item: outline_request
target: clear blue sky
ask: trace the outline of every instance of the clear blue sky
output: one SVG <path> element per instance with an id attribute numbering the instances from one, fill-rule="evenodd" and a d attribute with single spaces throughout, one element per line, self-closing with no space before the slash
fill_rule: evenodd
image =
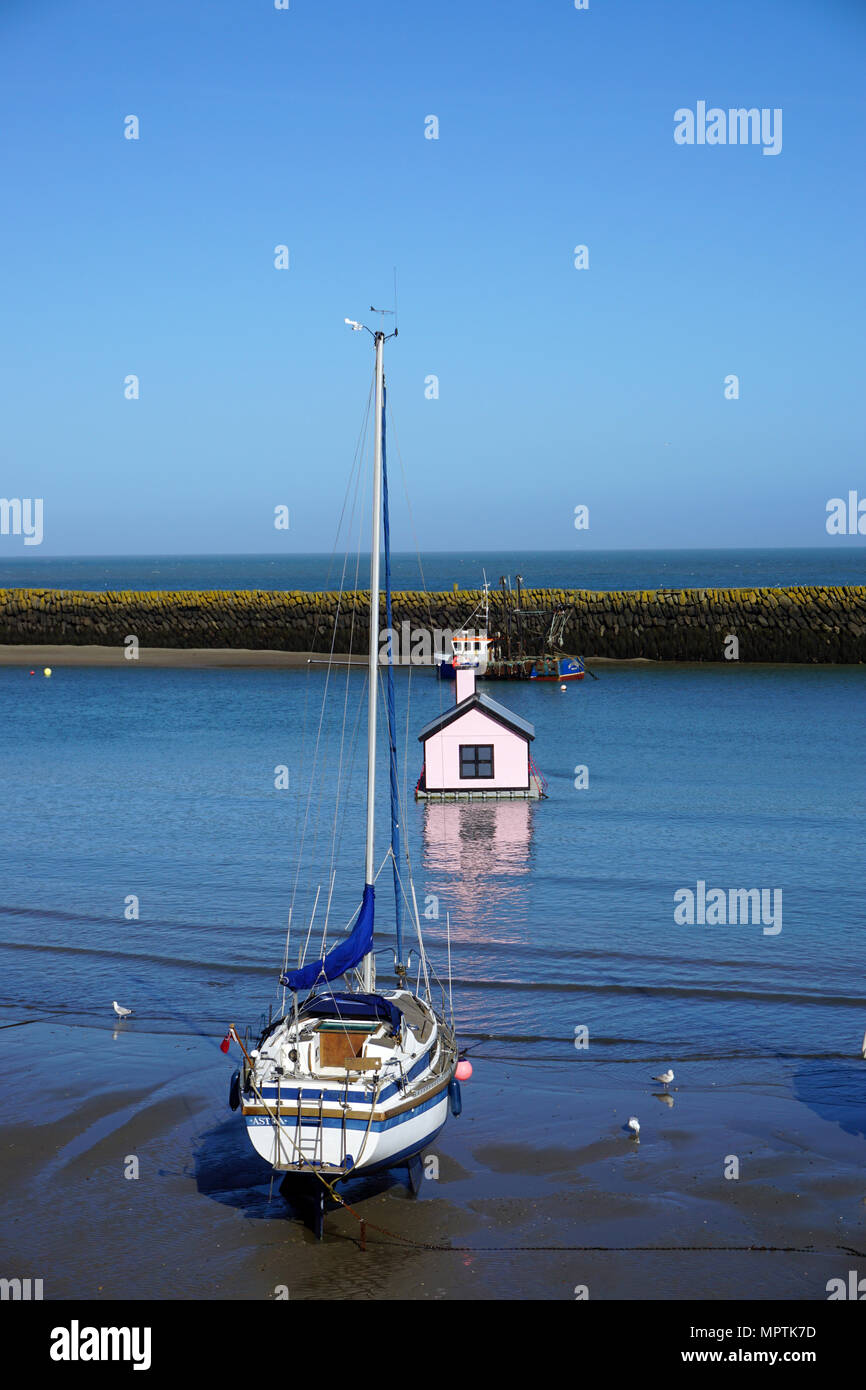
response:
<path id="1" fill-rule="evenodd" d="M 2 163 L 0 496 L 45 498 L 45 538 L 40 552 L 0 536 L 2 555 L 305 551 L 329 548 L 369 384 L 370 349 L 341 322 L 392 300 L 392 267 L 397 266 L 401 336 L 389 351 L 389 386 L 422 547 L 557 548 L 822 545 L 826 499 L 866 485 L 863 448 L 863 60 L 866 6 L 858 0 L 591 0 L 587 12 L 564 0 L 292 0 L 286 13 L 267 0 L 2 0 L 0 7 L 0 159 Z M 707 105 L 783 108 L 783 151 L 674 144 L 674 110 Z M 273 531 L 272 508 L 291 506 L 291 532 Z M 574 532 L 575 504 L 590 506 L 590 532 Z M 140 376 L 141 400 L 123 399 L 126 374 Z M 290 246 L 290 270 L 272 268 L 277 243 Z M 575 244 L 589 245 L 590 269 L 573 269 Z M 724 400 L 726 374 L 740 376 L 740 400 Z M 140 117 L 141 139 L 122 138 L 126 115 Z M 440 399 L 424 399 L 426 375 L 440 377 Z M 424 139 L 424 118 L 439 118 L 439 141 Z M 394 543 L 412 544 L 402 521 Z"/>

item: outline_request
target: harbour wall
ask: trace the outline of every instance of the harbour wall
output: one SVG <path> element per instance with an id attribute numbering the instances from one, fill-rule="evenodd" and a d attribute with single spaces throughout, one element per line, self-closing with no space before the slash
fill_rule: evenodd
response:
<path id="1" fill-rule="evenodd" d="M 719 661 L 735 657 L 743 662 L 858 663 L 866 662 L 866 586 L 827 587 L 634 591 L 528 590 L 523 592 L 524 628 L 537 642 L 549 628 L 551 611 L 561 607 L 569 612 L 561 638 L 563 652 L 591 657 L 669 661 Z M 236 649 L 328 652 L 358 652 L 367 645 L 366 593 L 241 591 L 177 592 L 90 592 L 44 589 L 0 589 L 0 644 L 122 645 L 133 635 L 141 647 Z M 471 615 L 484 601 L 478 590 L 447 593 L 400 592 L 393 595 L 393 626 L 399 633 L 404 622 L 413 632 L 450 631 L 472 621 Z M 494 597 L 488 622 L 491 632 L 504 628 L 502 613 Z"/>

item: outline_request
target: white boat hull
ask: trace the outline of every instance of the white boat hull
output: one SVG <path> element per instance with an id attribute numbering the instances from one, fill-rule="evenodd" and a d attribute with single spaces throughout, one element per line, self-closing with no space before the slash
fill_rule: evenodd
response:
<path id="1" fill-rule="evenodd" d="M 434 1140 L 445 1123 L 454 1090 L 457 1055 L 452 1034 L 430 1008 L 403 990 L 388 996 L 400 1006 L 395 1016 L 401 1020 L 398 1035 L 381 1020 L 361 1021 L 363 1053 L 343 1057 L 343 1066 L 328 1065 L 321 1050 L 330 1037 L 338 1039 L 337 1053 L 349 1052 L 351 1021 L 335 1025 L 328 1019 L 302 1013 L 297 1024 L 291 1017 L 280 1020 L 264 1035 L 259 1048 L 250 1056 L 237 1096 L 249 1139 L 257 1153 L 276 1171 L 302 1173 L 316 1172 L 335 1178 L 392 1166 L 418 1155 Z"/>
<path id="2" fill-rule="evenodd" d="M 298 1115 L 281 1108 L 279 1132 L 273 1119 L 266 1115 L 244 1113 L 248 1136 L 257 1153 L 275 1169 L 289 1172 L 358 1173 L 394 1165 L 422 1152 L 436 1137 L 446 1122 L 449 1103 L 447 1084 L 431 1101 L 392 1119 L 369 1121 L 359 1114 L 351 1118 L 319 1121 L 316 1117 L 301 1120 L 301 1139 L 298 1145 Z"/>

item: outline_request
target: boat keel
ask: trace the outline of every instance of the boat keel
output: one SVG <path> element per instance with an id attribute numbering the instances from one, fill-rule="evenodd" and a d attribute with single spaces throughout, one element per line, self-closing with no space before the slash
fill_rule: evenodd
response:
<path id="1" fill-rule="evenodd" d="M 323 1239 L 326 1195 L 325 1185 L 316 1177 L 299 1177 L 293 1174 L 286 1174 L 280 1185 L 280 1192 L 289 1206 L 296 1207 L 302 1213 L 305 1223 L 319 1242 Z"/>
<path id="2" fill-rule="evenodd" d="M 423 1177 L 423 1170 L 422 1161 L 420 1155 L 416 1154 L 408 1159 L 407 1167 L 410 1189 L 414 1197 L 417 1196 L 420 1190 Z"/>

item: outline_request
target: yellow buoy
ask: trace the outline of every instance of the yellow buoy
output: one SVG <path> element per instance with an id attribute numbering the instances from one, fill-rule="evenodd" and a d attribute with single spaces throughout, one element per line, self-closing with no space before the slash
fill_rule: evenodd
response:
<path id="1" fill-rule="evenodd" d="M 45 677 L 50 677 L 52 674 L 52 669 L 49 667 L 45 667 L 43 673 Z"/>

